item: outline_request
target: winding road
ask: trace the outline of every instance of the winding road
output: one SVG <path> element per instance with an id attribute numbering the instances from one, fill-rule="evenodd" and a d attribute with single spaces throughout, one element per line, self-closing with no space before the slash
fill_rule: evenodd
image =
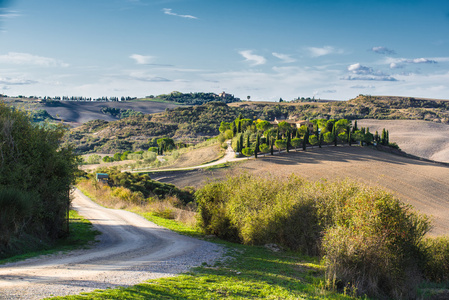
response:
<path id="1" fill-rule="evenodd" d="M 21 262 L 0 265 L 0 299 L 40 299 L 45 297 L 75 294 L 94 290 L 133 285 L 151 279 L 176 275 L 204 262 L 211 263 L 222 255 L 222 248 L 212 243 L 180 235 L 162 227 L 158 226 L 135 214 L 127 211 L 104 208 L 96 204 L 76 189 L 74 193 L 73 207 L 82 215 L 91 221 L 95 228 L 103 233 L 99 237 L 99 241 L 92 249 L 75 251 L 26 260 Z"/>

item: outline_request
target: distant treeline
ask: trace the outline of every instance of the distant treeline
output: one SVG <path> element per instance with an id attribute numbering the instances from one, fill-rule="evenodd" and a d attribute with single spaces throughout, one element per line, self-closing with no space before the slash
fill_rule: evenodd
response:
<path id="1" fill-rule="evenodd" d="M 218 95 L 214 93 L 205 93 L 201 92 L 195 93 L 183 93 L 176 91 L 169 94 L 163 94 L 156 96 L 150 95 L 145 98 L 152 99 L 161 99 L 159 100 L 174 102 L 189 105 L 201 105 L 209 102 L 216 101 L 227 103 L 237 102 L 241 101 L 240 98 L 237 98 L 230 94 L 223 92 Z"/>

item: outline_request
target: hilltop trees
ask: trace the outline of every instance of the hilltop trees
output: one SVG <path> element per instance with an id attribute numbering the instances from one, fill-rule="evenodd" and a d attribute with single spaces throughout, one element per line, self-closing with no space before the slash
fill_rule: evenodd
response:
<path id="1" fill-rule="evenodd" d="M 224 138 L 223 132 L 229 133 L 232 138 L 232 146 L 236 152 L 242 153 L 243 148 L 251 148 L 253 155 L 257 158 L 258 152 L 269 152 L 273 155 L 274 146 L 280 152 L 284 148 L 288 151 L 293 147 L 297 150 L 297 148 L 302 146 L 303 151 L 307 150 L 308 145 L 321 147 L 323 143 L 336 146 L 340 143 L 351 145 L 355 142 L 359 142 L 364 145 L 371 145 L 376 138 L 369 132 L 369 128 L 358 128 L 356 122 L 352 125 L 351 121 L 344 119 L 320 119 L 309 121 L 310 123 L 303 125 L 298 128 L 285 121 L 281 121 L 276 125 L 264 120 L 259 119 L 255 121 L 248 119 L 243 119 L 241 115 L 231 123 L 222 122 L 220 127 L 221 135 Z M 388 131 L 384 130 L 382 137 L 378 139 L 388 144 Z M 234 126 L 231 124 L 236 124 L 237 130 L 228 129 Z M 246 154 L 250 153 L 249 150 L 245 150 Z M 398 147 L 394 144 L 391 144 L 392 147 Z M 309 124 L 313 122 L 313 127 Z"/>

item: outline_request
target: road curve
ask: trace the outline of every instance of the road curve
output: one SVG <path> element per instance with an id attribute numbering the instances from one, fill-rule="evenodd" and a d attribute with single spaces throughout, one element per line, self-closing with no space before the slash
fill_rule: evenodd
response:
<path id="1" fill-rule="evenodd" d="M 171 276 L 186 271 L 192 267 L 200 265 L 204 262 L 211 263 L 222 255 L 222 248 L 211 243 L 180 235 L 146 220 L 140 216 L 130 212 L 105 208 L 97 205 L 76 189 L 74 193 L 73 207 L 82 215 L 91 221 L 95 228 L 103 233 L 99 236 L 99 241 L 93 248 L 86 250 L 77 250 L 69 253 L 46 256 L 15 263 L 11 263 L 0 266 L 0 299 L 40 299 L 44 297 L 74 294 L 112 287 L 133 285 L 149 279 Z"/>

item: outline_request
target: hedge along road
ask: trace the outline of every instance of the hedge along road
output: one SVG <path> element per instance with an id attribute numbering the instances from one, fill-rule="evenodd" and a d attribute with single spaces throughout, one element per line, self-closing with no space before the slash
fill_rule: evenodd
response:
<path id="1" fill-rule="evenodd" d="M 105 208 L 96 204 L 76 189 L 74 193 L 73 207 L 82 215 L 91 221 L 95 228 L 103 233 L 99 237 L 99 242 L 91 249 L 75 251 L 26 260 L 21 262 L 5 264 L 0 266 L 0 299 L 40 299 L 45 297 L 75 294 L 101 289 L 133 285 L 149 279 L 171 276 L 188 270 L 192 267 L 201 265 L 203 262 L 210 263 L 222 256 L 222 248 L 215 244 L 177 234 L 167 229 L 160 227 L 133 213 L 125 211 Z"/>

